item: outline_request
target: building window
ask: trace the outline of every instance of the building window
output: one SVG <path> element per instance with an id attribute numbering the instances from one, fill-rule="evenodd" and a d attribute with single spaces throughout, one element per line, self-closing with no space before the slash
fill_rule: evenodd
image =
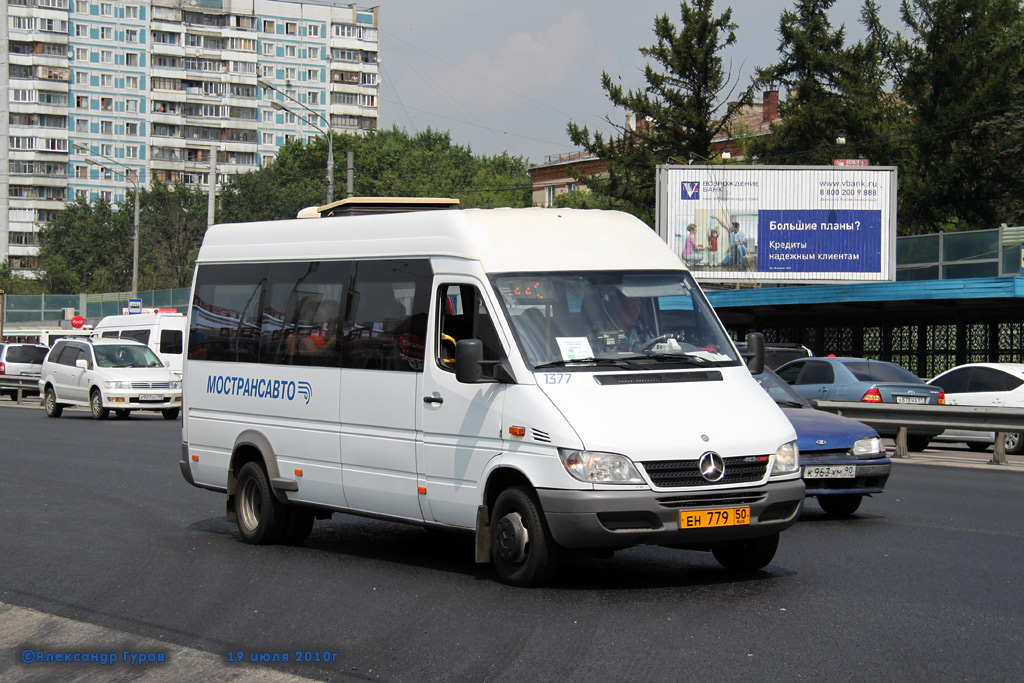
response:
<path id="1" fill-rule="evenodd" d="M 126 76 L 126 89 L 133 90 L 138 90 L 140 81 L 138 76 Z"/>
<path id="2" fill-rule="evenodd" d="M 262 135 L 262 144 L 267 145 L 274 145 L 274 137 L 273 133 L 268 133 L 264 132 Z"/>
<path id="3" fill-rule="evenodd" d="M 88 14 L 89 10 L 89 4 L 88 0 L 75 0 L 75 13 Z"/>
<path id="4" fill-rule="evenodd" d="M 308 27 L 308 35 L 312 37 L 320 37 L 320 24 L 310 24 Z"/>
<path id="5" fill-rule="evenodd" d="M 125 8 L 125 14 L 126 18 L 131 19 L 139 19 L 139 7 L 134 5 L 130 5 Z"/>
<path id="6" fill-rule="evenodd" d="M 263 42 L 263 56 L 274 56 L 276 51 L 275 48 L 275 44 L 271 42 Z"/>
<path id="7" fill-rule="evenodd" d="M 113 88 L 113 74 L 101 74 L 100 80 L 101 84 L 101 87 L 108 88 Z"/>
<path id="8" fill-rule="evenodd" d="M 125 124 L 125 136 L 136 137 L 139 135 L 139 124 L 136 122 L 129 122 Z"/>
<path id="9" fill-rule="evenodd" d="M 100 153 L 106 156 L 113 156 L 113 149 L 111 144 L 100 144 L 101 151 Z"/>
<path id="10" fill-rule="evenodd" d="M 100 50 L 100 59 L 101 63 L 109 64 L 113 64 L 113 51 L 109 50 Z"/>
<path id="11" fill-rule="evenodd" d="M 307 50 L 308 58 L 311 60 L 320 60 L 320 47 L 308 47 Z"/>
<path id="12" fill-rule="evenodd" d="M 106 111 L 113 111 L 114 107 L 113 106 L 113 98 L 101 98 L 100 102 L 101 106 L 101 110 Z"/>
<path id="13" fill-rule="evenodd" d="M 276 29 L 275 22 L 272 20 L 263 20 L 263 33 L 275 33 Z"/>
<path id="14" fill-rule="evenodd" d="M 75 133 L 88 133 L 88 119 L 75 119 Z"/>
<path id="15" fill-rule="evenodd" d="M 361 85 L 375 86 L 377 83 L 377 74 L 373 73 L 361 73 Z"/>
<path id="16" fill-rule="evenodd" d="M 100 121 L 100 133 L 104 135 L 113 135 L 113 122 L 108 120 Z"/>
<path id="17" fill-rule="evenodd" d="M 112 203 L 112 191 L 104 190 L 99 193 L 102 200 L 106 201 L 108 203 Z"/>
<path id="18" fill-rule="evenodd" d="M 139 159 L 139 148 L 135 146 L 127 146 L 125 149 L 125 154 L 126 158 L 131 159 Z"/>
<path id="19" fill-rule="evenodd" d="M 112 7 L 112 3 L 100 3 L 100 12 L 102 16 L 112 16 L 113 14 Z"/>
<path id="20" fill-rule="evenodd" d="M 273 123 L 274 119 L 274 114 L 273 110 L 267 110 L 262 112 L 262 119 L 264 123 Z"/>
<path id="21" fill-rule="evenodd" d="M 312 91 L 308 93 L 308 103 L 311 105 L 320 105 L 320 93 L 317 91 Z"/>
<path id="22" fill-rule="evenodd" d="M 126 113 L 137 113 L 138 109 L 138 101 L 134 99 L 126 100 Z"/>
<path id="23" fill-rule="evenodd" d="M 76 98 L 76 108 L 83 109 L 89 109 L 89 96 L 78 95 Z"/>
<path id="24" fill-rule="evenodd" d="M 80 200 L 87 201 L 88 197 L 87 194 L 87 190 L 83 189 L 75 189 L 75 196 L 76 200 Z"/>
<path id="25" fill-rule="evenodd" d="M 285 80 L 295 80 L 297 77 L 297 68 L 293 67 L 285 67 Z"/>
<path id="26" fill-rule="evenodd" d="M 75 48 L 75 60 L 79 62 L 83 62 L 87 63 L 89 60 L 89 53 L 88 49 L 84 48 Z"/>
<path id="27" fill-rule="evenodd" d="M 100 27 L 100 40 L 113 41 L 113 27 Z"/>
<path id="28" fill-rule="evenodd" d="M 291 58 L 297 57 L 297 49 L 295 45 L 285 45 L 285 56 Z"/>
<path id="29" fill-rule="evenodd" d="M 294 22 L 285 22 L 285 33 L 288 35 L 297 35 L 297 24 Z"/>
<path id="30" fill-rule="evenodd" d="M 88 25 L 81 23 L 76 23 L 75 26 L 74 33 L 75 37 L 84 38 L 88 38 Z"/>
<path id="31" fill-rule="evenodd" d="M 315 82 L 320 81 L 321 77 L 321 70 L 318 68 L 307 69 L 307 80 Z"/>

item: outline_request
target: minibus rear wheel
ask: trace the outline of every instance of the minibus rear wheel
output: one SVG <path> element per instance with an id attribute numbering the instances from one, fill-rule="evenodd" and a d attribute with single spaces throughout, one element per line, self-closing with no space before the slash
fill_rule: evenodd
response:
<path id="1" fill-rule="evenodd" d="M 491 555 L 499 576 L 506 583 L 518 586 L 538 586 L 550 580 L 557 570 L 560 550 L 552 538 L 536 501 L 531 491 L 524 487 L 511 487 L 500 494 L 495 502 L 491 518 Z"/>
<path id="2" fill-rule="evenodd" d="M 47 416 L 56 418 L 61 416 L 63 410 L 63 406 L 57 402 L 55 392 L 51 386 L 47 386 L 44 395 L 44 405 Z"/>
<path id="3" fill-rule="evenodd" d="M 272 544 L 281 539 L 286 530 L 289 509 L 275 497 L 263 468 L 255 462 L 248 462 L 241 469 L 237 478 L 235 501 L 235 509 L 238 529 L 244 541 L 251 544 Z"/>
<path id="4" fill-rule="evenodd" d="M 765 537 L 735 541 L 717 546 L 712 549 L 713 556 L 726 570 L 738 572 L 753 572 L 762 569 L 770 563 L 776 552 L 780 535 L 776 533 Z"/>

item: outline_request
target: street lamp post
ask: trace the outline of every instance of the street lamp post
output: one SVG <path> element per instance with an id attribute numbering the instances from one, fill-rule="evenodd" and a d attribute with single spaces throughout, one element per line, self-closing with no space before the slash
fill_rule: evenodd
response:
<path id="1" fill-rule="evenodd" d="M 275 91 L 308 112 L 316 116 L 324 123 L 326 130 L 313 123 L 308 116 L 304 117 L 307 124 L 314 128 L 326 137 L 328 142 L 327 177 L 327 205 L 334 201 L 334 166 L 333 143 L 333 132 L 328 119 L 318 112 L 310 108 L 264 79 L 260 78 L 256 80 L 258 86 Z M 294 114 L 289 108 L 276 101 L 272 101 L 271 106 L 276 109 L 287 111 Z"/>
<path id="2" fill-rule="evenodd" d="M 131 298 L 137 298 L 138 294 L 139 245 L 140 184 L 137 170 L 98 152 L 93 151 L 86 145 L 73 144 L 75 149 L 86 154 L 99 156 L 108 162 L 124 169 L 124 175 L 134 186 L 133 246 L 132 284 L 131 291 Z M 117 173 L 105 165 L 92 159 L 86 159 L 87 163 L 103 168 L 112 173 Z"/>

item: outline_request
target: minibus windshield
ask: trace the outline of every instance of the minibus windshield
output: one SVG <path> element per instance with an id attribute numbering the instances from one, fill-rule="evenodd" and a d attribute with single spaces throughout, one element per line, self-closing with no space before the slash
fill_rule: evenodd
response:
<path id="1" fill-rule="evenodd" d="M 733 345 L 692 276 L 687 271 L 576 271 L 532 273 L 496 274 L 490 277 L 525 360 L 535 369 L 591 366 L 630 369 L 671 366 L 688 367 L 737 365 L 741 362 Z"/>

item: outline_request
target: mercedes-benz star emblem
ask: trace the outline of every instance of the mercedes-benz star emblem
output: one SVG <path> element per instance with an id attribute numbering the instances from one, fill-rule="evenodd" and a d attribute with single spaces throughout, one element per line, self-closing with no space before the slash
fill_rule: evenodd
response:
<path id="1" fill-rule="evenodd" d="M 724 459 L 717 452 L 709 451 L 702 454 L 698 462 L 700 472 L 704 479 L 710 482 L 718 482 L 724 477 L 725 471 L 725 466 Z"/>

